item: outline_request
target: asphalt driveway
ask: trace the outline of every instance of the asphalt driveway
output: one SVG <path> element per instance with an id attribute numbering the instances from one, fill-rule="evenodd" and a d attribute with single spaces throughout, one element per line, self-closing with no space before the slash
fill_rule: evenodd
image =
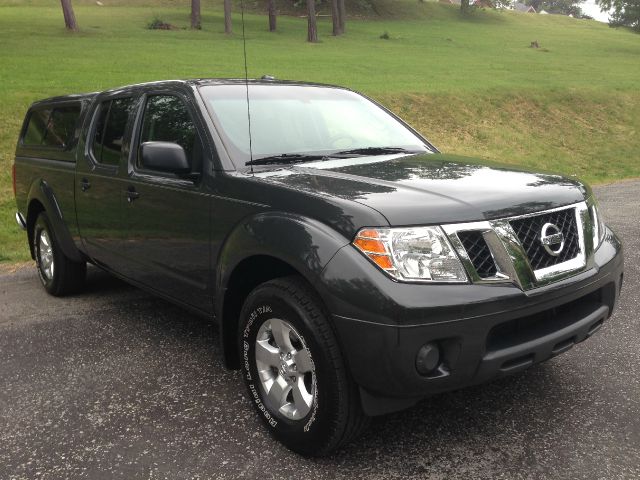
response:
<path id="1" fill-rule="evenodd" d="M 331 479 L 338 478 L 408 479 L 503 478 L 639 479 L 640 467 L 640 181 L 629 181 L 596 188 L 606 219 L 624 241 L 626 262 L 625 285 L 618 312 L 595 337 L 564 354 L 517 376 L 426 400 L 410 410 L 376 419 L 365 435 L 330 458 L 309 461 L 292 453 L 271 439 L 246 400 L 240 374 L 223 370 L 216 329 L 213 325 L 92 268 L 86 293 L 62 300 L 45 295 L 31 267 L 0 275 L 0 479 L 117 478 L 197 478 L 261 478 Z"/>

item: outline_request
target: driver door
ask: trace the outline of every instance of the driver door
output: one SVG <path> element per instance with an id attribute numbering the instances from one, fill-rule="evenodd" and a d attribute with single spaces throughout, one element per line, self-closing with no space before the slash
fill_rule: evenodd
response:
<path id="1" fill-rule="evenodd" d="M 159 92 L 146 95 L 129 162 L 129 176 L 124 189 L 123 210 L 127 233 L 123 247 L 130 262 L 129 277 L 164 294 L 203 311 L 212 312 L 212 296 L 209 277 L 211 261 L 210 256 L 210 198 L 203 193 L 203 166 L 205 155 L 202 132 L 194 119 L 195 115 L 182 94 L 175 92 Z M 140 147 L 142 143 L 155 141 L 170 142 L 180 145 L 187 155 L 191 171 L 189 175 L 178 175 L 146 168 L 141 162 Z"/>

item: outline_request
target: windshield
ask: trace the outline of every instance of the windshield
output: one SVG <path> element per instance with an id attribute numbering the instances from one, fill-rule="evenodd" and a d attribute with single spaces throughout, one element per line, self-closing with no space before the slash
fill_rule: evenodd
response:
<path id="1" fill-rule="evenodd" d="M 249 85 L 251 123 L 251 135 L 253 159 L 286 155 L 328 155 L 353 150 L 354 156 L 367 154 L 354 150 L 369 149 L 371 154 L 376 154 L 374 148 L 396 148 L 411 151 L 430 151 L 420 138 L 374 103 L 351 91 L 327 87 L 276 85 Z M 200 90 L 225 144 L 237 168 L 243 168 L 250 159 L 246 93 L 245 84 L 204 86 Z"/>

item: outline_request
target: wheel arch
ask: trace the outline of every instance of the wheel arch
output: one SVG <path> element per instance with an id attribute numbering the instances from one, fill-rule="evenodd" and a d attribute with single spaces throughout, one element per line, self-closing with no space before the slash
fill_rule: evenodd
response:
<path id="1" fill-rule="evenodd" d="M 27 224 L 27 235 L 30 253 L 32 259 L 35 259 L 35 254 L 33 242 L 34 229 L 36 220 L 41 212 L 45 211 L 44 205 L 37 199 L 33 199 L 29 202 L 28 206 L 26 222 Z"/>
<path id="2" fill-rule="evenodd" d="M 329 227 L 314 220 L 290 214 L 269 212 L 247 219 L 239 224 L 228 237 L 221 251 L 218 261 L 216 300 L 216 310 L 225 365 L 229 368 L 236 369 L 240 367 L 240 358 L 237 346 L 237 335 L 240 311 L 245 299 L 254 288 L 267 281 L 286 276 L 297 275 L 304 279 L 312 290 L 323 300 L 323 289 L 319 279 L 325 266 L 340 248 L 349 243 L 347 239 Z"/>
<path id="3" fill-rule="evenodd" d="M 53 191 L 46 181 L 40 180 L 33 183 L 28 196 L 27 211 L 27 233 L 31 257 L 35 259 L 35 253 L 33 249 L 33 235 L 35 223 L 38 217 L 41 212 L 46 212 L 52 227 L 58 244 L 66 257 L 73 261 L 79 262 L 84 260 L 83 256 L 76 246 L 63 218 L 63 214 Z"/>
<path id="4" fill-rule="evenodd" d="M 236 369 L 240 367 L 240 359 L 237 347 L 237 335 L 239 320 L 239 315 L 245 300 L 252 290 L 263 283 L 274 279 L 292 275 L 300 275 L 300 273 L 289 264 L 275 257 L 267 255 L 255 255 L 245 259 L 238 264 L 229 278 L 225 292 L 221 310 L 221 336 L 225 365 L 229 368 Z"/>

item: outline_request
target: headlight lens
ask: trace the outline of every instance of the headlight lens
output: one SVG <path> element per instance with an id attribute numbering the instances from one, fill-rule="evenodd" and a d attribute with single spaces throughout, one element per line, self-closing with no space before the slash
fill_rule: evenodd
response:
<path id="1" fill-rule="evenodd" d="M 412 228 L 367 228 L 360 230 L 352 244 L 357 248 L 380 268 L 395 279 L 403 281 L 462 282 L 466 282 L 467 278 L 464 268 L 457 256 L 443 231 L 438 227 L 416 227 Z"/>
<path id="2" fill-rule="evenodd" d="M 589 209 L 590 209 L 590 214 L 593 224 L 593 240 L 594 250 L 598 248 L 604 239 L 606 228 L 601 216 L 598 205 L 595 199 L 591 198 Z"/>

